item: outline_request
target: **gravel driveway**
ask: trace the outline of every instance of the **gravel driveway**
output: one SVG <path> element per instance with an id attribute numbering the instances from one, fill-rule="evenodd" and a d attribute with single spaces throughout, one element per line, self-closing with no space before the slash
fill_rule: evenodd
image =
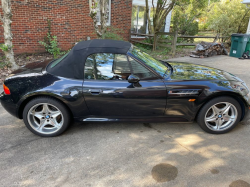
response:
<path id="1" fill-rule="evenodd" d="M 126 186 L 174 186 L 178 187 L 209 186 L 250 186 L 250 145 L 250 117 L 248 116 L 245 122 L 241 122 L 234 130 L 229 133 L 221 135 L 213 135 L 203 132 L 196 123 L 190 124 L 160 123 L 94 123 L 72 124 L 71 128 L 61 136 L 53 138 L 42 138 L 32 134 L 25 126 L 22 121 L 11 116 L 0 105 L 0 186 L 80 186 L 84 187 L 93 186 L 113 186 L 117 187 Z M 226 70 L 242 78 L 250 88 L 250 60 L 241 60 L 225 56 L 219 56 L 203 59 L 195 59 L 187 57 L 170 60 L 186 61 L 203 64 Z"/>

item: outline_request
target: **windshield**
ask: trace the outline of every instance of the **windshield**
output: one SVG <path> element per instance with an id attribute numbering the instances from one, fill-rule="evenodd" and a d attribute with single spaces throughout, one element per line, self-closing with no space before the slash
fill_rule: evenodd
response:
<path id="1" fill-rule="evenodd" d="M 155 59 L 153 57 L 146 53 L 142 51 L 138 48 L 134 46 L 132 46 L 130 50 L 131 53 L 139 59 L 143 61 L 145 64 L 149 66 L 159 74 L 162 76 L 164 76 L 167 71 L 170 70 L 170 69 L 166 63 L 165 65 L 165 63 Z"/>

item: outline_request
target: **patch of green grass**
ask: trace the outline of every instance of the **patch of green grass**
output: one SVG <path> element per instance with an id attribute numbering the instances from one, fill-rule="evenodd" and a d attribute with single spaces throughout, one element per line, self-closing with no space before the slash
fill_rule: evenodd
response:
<path id="1" fill-rule="evenodd" d="M 11 64 L 8 62 L 0 61 L 0 69 L 2 69 L 6 67 L 11 67 Z"/>
<path id="2" fill-rule="evenodd" d="M 198 33 L 197 36 L 216 36 L 216 33 L 215 33 L 211 31 L 202 31 Z M 195 38 L 194 41 L 194 43 L 199 43 L 203 41 L 206 42 L 213 42 L 214 40 L 214 38 Z"/>

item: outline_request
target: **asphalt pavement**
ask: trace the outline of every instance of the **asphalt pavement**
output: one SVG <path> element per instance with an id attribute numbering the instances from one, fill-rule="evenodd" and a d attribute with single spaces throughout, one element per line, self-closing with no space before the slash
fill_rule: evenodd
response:
<path id="1" fill-rule="evenodd" d="M 93 186 L 117 187 L 128 186 L 136 187 L 145 186 L 197 187 L 226 186 L 235 187 L 239 186 L 243 187 L 250 186 L 250 120 L 249 116 L 232 131 L 222 135 L 214 135 L 206 133 L 195 123 L 189 124 L 177 123 L 74 123 L 63 135 L 52 138 L 42 138 L 33 134 L 27 129 L 22 121 L 10 115 L 0 105 L 0 186 L 8 187 L 13 186 L 78 186 L 86 187 Z M 207 65 L 228 71 L 240 77 L 250 86 L 250 60 L 241 60 L 225 56 L 218 56 L 209 58 L 197 59 L 186 57 L 170 60 L 179 61 L 184 61 Z"/>

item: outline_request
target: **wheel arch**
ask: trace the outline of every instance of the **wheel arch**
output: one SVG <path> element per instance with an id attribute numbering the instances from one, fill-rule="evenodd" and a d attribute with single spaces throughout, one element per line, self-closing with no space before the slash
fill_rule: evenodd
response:
<path id="1" fill-rule="evenodd" d="M 62 99 L 58 98 L 59 97 L 49 95 L 37 94 L 38 95 L 33 95 L 26 98 L 21 102 L 18 109 L 17 114 L 19 118 L 19 119 L 23 119 L 22 114 L 25 107 L 27 103 L 34 99 L 39 97 L 43 97 L 50 98 L 56 100 L 65 106 L 65 107 L 68 111 L 72 120 L 73 116 L 73 114 L 70 108 L 64 103 Z"/>
<path id="2" fill-rule="evenodd" d="M 219 93 L 213 94 L 206 98 L 206 99 L 199 108 L 196 114 L 195 119 L 196 120 L 198 115 L 200 112 L 200 111 L 205 104 L 209 102 L 209 101 L 218 97 L 230 97 L 238 101 L 241 107 L 242 111 L 242 113 L 240 121 L 242 121 L 244 117 L 245 116 L 247 103 L 246 102 L 242 97 L 240 94 L 232 92 L 221 92 Z"/>

